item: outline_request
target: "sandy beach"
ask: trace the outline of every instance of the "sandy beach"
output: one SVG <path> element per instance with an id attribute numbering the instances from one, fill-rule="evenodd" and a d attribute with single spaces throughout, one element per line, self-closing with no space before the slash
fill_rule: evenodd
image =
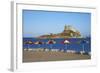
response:
<path id="1" fill-rule="evenodd" d="M 56 61 L 69 60 L 82 60 L 91 59 L 91 56 L 87 55 L 85 55 L 73 53 L 62 52 L 58 51 L 59 52 L 55 51 L 45 51 L 47 52 L 43 51 L 31 51 L 23 50 L 23 62 L 34 62 L 47 61 Z"/>

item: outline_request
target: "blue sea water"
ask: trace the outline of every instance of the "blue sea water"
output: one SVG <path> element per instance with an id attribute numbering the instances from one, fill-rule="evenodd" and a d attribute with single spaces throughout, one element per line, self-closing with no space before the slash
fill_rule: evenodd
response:
<path id="1" fill-rule="evenodd" d="M 23 48 L 32 48 L 32 49 L 36 48 L 34 49 L 38 48 L 36 49 L 40 48 L 44 48 L 53 49 L 51 48 L 56 49 L 62 50 L 60 49 L 70 50 L 74 50 L 78 52 L 82 51 L 84 49 L 85 52 L 91 52 L 91 38 L 90 37 L 88 38 L 68 38 L 67 40 L 71 43 L 67 44 L 63 44 L 63 41 L 66 39 L 63 38 L 57 38 L 52 40 L 56 41 L 56 43 L 54 44 L 46 44 L 46 42 L 47 42 L 51 39 L 44 39 L 30 38 L 23 38 L 23 43 L 29 41 L 35 42 L 40 41 L 45 43 L 40 45 L 38 44 L 23 44 Z M 84 43 L 84 41 L 85 41 L 85 42 Z"/>

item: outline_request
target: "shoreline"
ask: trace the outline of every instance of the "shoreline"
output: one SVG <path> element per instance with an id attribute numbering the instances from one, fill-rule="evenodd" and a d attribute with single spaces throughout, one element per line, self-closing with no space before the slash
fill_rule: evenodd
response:
<path id="1" fill-rule="evenodd" d="M 39 62 L 52 61 L 67 61 L 72 60 L 70 61 L 75 60 L 86 60 L 91 59 L 91 56 L 86 54 L 86 55 L 74 53 L 63 52 L 59 51 L 35 51 L 29 50 L 31 51 L 23 50 L 23 61 L 24 63 L 33 62 Z"/>

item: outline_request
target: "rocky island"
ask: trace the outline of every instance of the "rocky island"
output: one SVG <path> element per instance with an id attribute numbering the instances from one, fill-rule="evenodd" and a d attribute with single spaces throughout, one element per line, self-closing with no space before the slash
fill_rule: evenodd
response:
<path id="1" fill-rule="evenodd" d="M 64 28 L 64 30 L 60 33 L 54 34 L 52 33 L 39 36 L 38 38 L 81 38 L 82 37 L 80 32 L 76 29 L 69 25 L 65 25 Z"/>

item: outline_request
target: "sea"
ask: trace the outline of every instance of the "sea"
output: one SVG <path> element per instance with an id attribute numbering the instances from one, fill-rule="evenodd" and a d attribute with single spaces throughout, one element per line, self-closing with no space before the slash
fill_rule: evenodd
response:
<path id="1" fill-rule="evenodd" d="M 67 40 L 71 43 L 65 44 L 63 43 L 65 39 L 63 38 L 56 38 L 51 40 L 53 40 L 56 42 L 53 44 L 47 44 L 47 42 L 52 39 L 49 39 L 51 38 L 46 39 L 34 38 L 28 38 L 24 37 L 23 39 L 23 49 L 27 48 L 28 49 L 29 48 L 34 49 L 43 48 L 52 49 L 56 49 L 63 50 L 61 49 L 69 50 L 73 50 L 77 52 L 83 51 L 84 50 L 86 52 L 91 52 L 91 38 L 90 37 L 82 38 L 67 38 Z M 24 44 L 24 42 L 26 42 L 29 41 L 35 42 L 40 41 L 44 43 L 42 44 Z"/>

